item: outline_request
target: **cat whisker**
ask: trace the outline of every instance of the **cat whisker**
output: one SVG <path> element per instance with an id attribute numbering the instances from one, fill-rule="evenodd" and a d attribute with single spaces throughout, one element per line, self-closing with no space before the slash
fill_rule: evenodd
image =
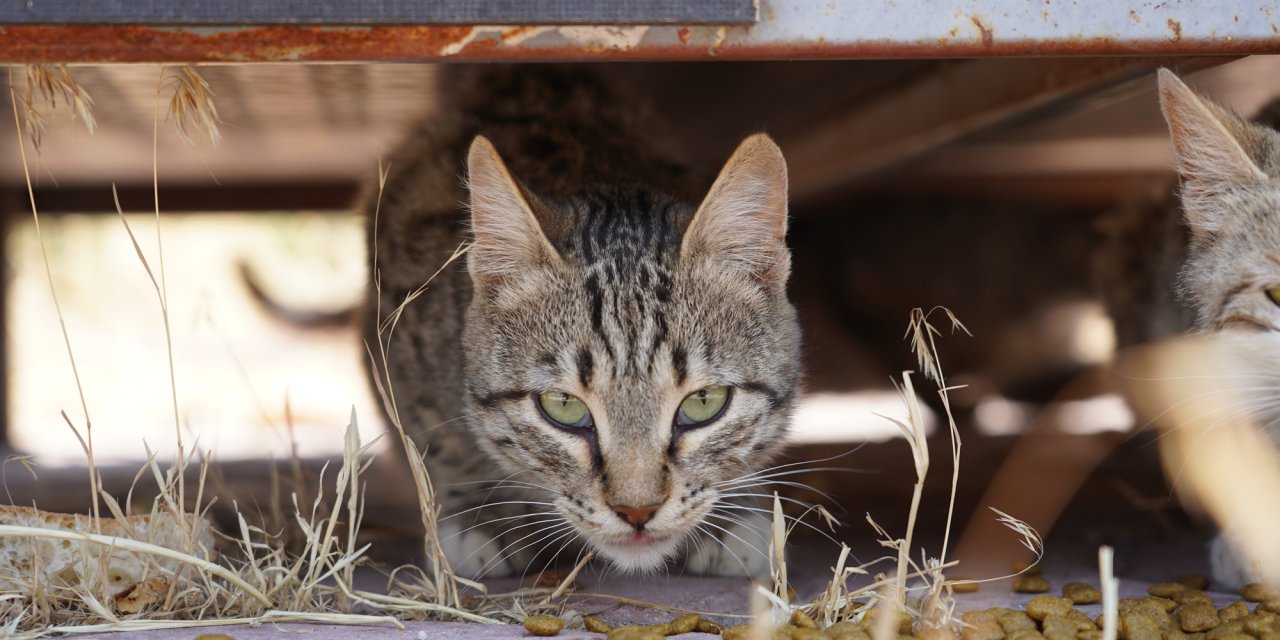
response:
<path id="1" fill-rule="evenodd" d="M 763 545 L 768 543 L 768 537 L 758 531 L 760 530 L 753 527 L 743 518 L 725 513 L 712 512 L 707 514 L 709 518 L 713 517 L 734 524 L 738 525 L 753 532 Z"/>
<path id="2" fill-rule="evenodd" d="M 747 479 L 738 479 L 714 483 L 718 486 L 730 486 L 750 481 L 751 482 L 763 481 L 769 479 L 803 474 L 815 472 L 836 472 L 862 474 L 868 474 L 872 472 L 856 469 L 852 469 L 845 467 L 807 467 L 809 468 L 798 469 L 754 477 Z"/>
<path id="3" fill-rule="evenodd" d="M 554 566 L 555 561 L 562 552 L 578 539 L 578 536 L 572 536 L 563 542 L 557 550 L 548 561 L 543 564 L 539 573 L 544 572 Z M 542 553 L 542 549 L 538 553 L 534 553 L 522 574 L 519 581 L 523 582 L 533 564 L 534 560 Z M 582 551 L 580 551 L 578 556 L 580 561 Z"/>
<path id="4" fill-rule="evenodd" d="M 440 519 L 441 522 L 448 520 L 476 511 L 486 508 L 507 505 L 519 504 L 537 506 L 555 507 L 554 503 L 548 502 L 517 500 L 504 501 L 491 503 L 486 503 L 461 511 L 450 514 Z"/>
<path id="5" fill-rule="evenodd" d="M 714 509 L 722 509 L 728 511 L 746 511 L 759 514 L 771 518 L 774 512 L 770 509 L 766 509 L 731 503 L 721 503 Z M 784 520 L 803 526 L 812 530 L 835 544 L 841 544 L 841 542 L 834 537 L 828 532 L 808 522 L 794 516 L 783 514 Z"/>
<path id="6" fill-rule="evenodd" d="M 856 452 L 867 444 L 863 443 L 843 453 L 828 457 L 815 460 L 804 460 L 795 462 L 772 466 L 725 481 L 722 483 L 728 483 L 755 477 L 760 475 L 780 470 L 808 464 L 820 464 L 833 461 L 850 455 Z"/>
<path id="7" fill-rule="evenodd" d="M 740 558 L 730 549 L 726 543 L 713 533 L 703 528 L 705 526 L 710 526 L 742 540 L 737 536 L 719 526 L 705 521 L 695 526 L 695 529 L 716 543 L 731 557 L 740 565 L 743 570 L 744 575 L 750 575 L 750 571 L 747 567 L 744 561 Z M 743 541 L 749 547 L 767 558 L 767 555 L 760 551 L 750 544 Z"/>
<path id="8" fill-rule="evenodd" d="M 551 531 L 542 537 L 524 545 L 517 549 L 504 553 L 493 559 L 482 568 L 479 573 L 482 576 L 508 559 L 531 547 L 540 543 L 544 544 L 543 548 L 551 545 L 567 536 L 577 535 L 573 525 L 566 522 L 564 525 Z M 503 551 L 525 539 L 543 531 L 524 537 L 508 546 L 503 548 Z M 568 527 L 567 531 L 564 527 Z"/>
<path id="9" fill-rule="evenodd" d="M 477 573 L 477 577 L 485 575 L 491 570 L 523 550 L 554 536 L 567 534 L 573 532 L 573 525 L 563 520 L 560 524 L 556 524 L 544 526 L 533 532 L 522 536 L 516 540 L 503 546 L 495 557 L 484 564 Z M 525 540 L 541 535 L 543 536 L 514 550 L 507 551 Z"/>
<path id="10" fill-rule="evenodd" d="M 740 493 L 722 493 L 718 494 L 718 498 L 739 498 L 743 497 L 750 498 L 757 498 L 763 500 L 772 500 L 773 494 L 766 494 L 750 492 L 742 492 Z M 794 504 L 807 510 L 813 509 L 818 505 L 806 501 L 779 495 L 778 499 L 787 503 Z"/>
<path id="11" fill-rule="evenodd" d="M 835 502 L 834 498 L 830 495 L 808 484 L 790 481 L 781 481 L 776 480 L 763 482 L 757 484 L 743 485 L 729 488 L 734 491 L 742 491 L 758 487 L 785 486 L 812 492 L 817 494 L 830 502 Z M 766 494 L 765 497 L 771 499 L 773 494 Z"/>
<path id="12" fill-rule="evenodd" d="M 504 530 L 503 535 L 516 529 L 533 524 L 538 524 L 552 522 L 558 519 L 563 519 L 558 512 L 536 512 L 532 513 L 515 515 L 486 521 L 470 526 L 442 539 L 441 542 L 451 540 L 474 529 L 494 523 L 516 519 L 526 518 L 540 516 L 544 515 L 557 517 L 537 521 L 529 524 L 523 524 L 512 529 Z"/>

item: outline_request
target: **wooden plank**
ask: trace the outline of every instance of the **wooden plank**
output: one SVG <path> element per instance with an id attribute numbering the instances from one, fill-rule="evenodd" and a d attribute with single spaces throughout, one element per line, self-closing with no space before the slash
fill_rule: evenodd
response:
<path id="1" fill-rule="evenodd" d="M 594 2 L 586 0 L 273 0 L 267 3 L 256 0 L 222 0 L 216 3 L 199 0 L 0 0 L 0 24 L 128 24 L 155 25 L 338 25 L 495 24 L 507 25 L 572 24 L 748 24 L 756 20 L 755 0 L 628 0 L 624 2 Z"/>
<path id="2" fill-rule="evenodd" d="M 791 167 L 793 199 L 811 197 L 871 176 L 882 170 L 969 135 L 1084 96 L 1138 82 L 1150 81 L 1157 67 L 1176 66 L 1185 72 L 1231 61 L 1231 57 L 1180 59 L 1140 58 L 987 59 L 945 63 L 924 75 L 860 102 L 790 137 L 778 139 Z"/>

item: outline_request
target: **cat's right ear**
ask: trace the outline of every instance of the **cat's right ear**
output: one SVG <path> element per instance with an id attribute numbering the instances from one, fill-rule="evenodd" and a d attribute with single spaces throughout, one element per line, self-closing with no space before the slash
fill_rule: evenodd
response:
<path id="1" fill-rule="evenodd" d="M 682 255 L 691 258 L 705 257 L 714 260 L 725 268 L 744 273 L 774 289 L 784 288 L 790 271 L 790 254 L 785 243 L 788 212 L 788 179 L 786 163 L 781 151 L 767 135 L 756 134 L 744 140 L 725 165 L 691 220 L 682 242 Z"/>
<path id="2" fill-rule="evenodd" d="M 1189 223 L 1198 230 L 1213 232 L 1223 223 L 1216 215 L 1222 210 L 1213 199 L 1230 188 L 1260 183 L 1267 180 L 1267 175 L 1249 155 L 1248 148 L 1252 138 L 1258 135 L 1258 129 L 1225 109 L 1199 96 L 1168 69 L 1158 71 L 1158 87 L 1162 111 L 1169 127 L 1177 161 L 1176 168 L 1184 179 L 1183 200 Z"/>
<path id="3" fill-rule="evenodd" d="M 467 262 L 472 279 L 477 288 L 483 289 L 527 273 L 534 268 L 559 265 L 559 256 L 544 234 L 531 206 L 528 196 L 513 177 L 489 140 L 478 135 L 471 144 L 468 155 L 467 182 L 470 194 L 471 223 L 473 242 Z"/>

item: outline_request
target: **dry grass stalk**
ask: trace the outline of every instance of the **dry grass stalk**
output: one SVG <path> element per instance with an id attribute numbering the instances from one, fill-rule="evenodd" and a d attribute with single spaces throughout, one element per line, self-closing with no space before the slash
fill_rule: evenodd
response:
<path id="1" fill-rule="evenodd" d="M 159 546 L 141 539 L 124 515 L 132 510 L 132 489 L 123 506 L 100 487 L 92 457 L 92 437 L 83 437 L 68 418 L 89 459 L 91 487 L 112 514 L 121 530 L 117 535 L 6 526 L 0 536 L 28 540 L 59 540 L 83 546 L 81 566 L 101 568 L 96 572 L 77 572 L 53 581 L 42 579 L 39 565 L 30 575 L 17 576 L 14 590 L 0 595 L 0 631 L 21 636 L 304 620 L 346 624 L 397 623 L 387 616 L 351 613 L 357 606 L 371 612 L 404 611 L 406 603 L 388 597 L 362 593 L 352 588 L 355 567 L 364 562 L 369 546 L 356 543 L 363 512 L 363 486 L 360 475 L 366 464 L 368 446 L 361 446 L 354 414 L 346 436 L 342 464 L 337 473 L 332 509 L 325 513 L 325 476 L 323 472 L 308 514 L 294 494 L 292 527 L 301 531 L 302 550 L 291 554 L 283 540 L 288 533 L 272 533 L 251 525 L 238 512 L 239 535 L 226 539 L 235 553 L 215 563 L 206 544 L 186 526 L 172 527 L 184 534 L 178 542 Z M 117 203 L 117 208 L 134 248 L 155 289 L 170 341 L 169 358 L 178 458 L 165 469 L 147 446 L 147 462 L 134 481 L 150 476 L 159 490 L 149 518 L 176 517 L 189 522 L 204 521 L 208 456 L 200 467 L 194 496 L 186 496 L 186 477 L 191 464 L 177 419 L 176 389 L 163 260 L 163 240 L 159 233 L 159 198 L 156 202 L 158 278 Z M 86 575 L 103 575 L 111 557 L 130 553 L 151 577 L 135 586 L 149 590 L 146 598 L 119 597 L 101 580 L 86 579 Z M 417 611 L 487 622 L 494 621 L 459 609 L 410 601 Z M 39 219 L 24 152 L 23 164 L 37 230 Z M 157 143 L 153 137 L 153 186 L 158 192 Z M 63 335 L 74 369 L 74 353 L 64 323 Z M 23 132 L 15 98 L 15 122 L 21 143 Z M 90 415 L 76 374 L 87 426 Z M 51 291 L 56 303 L 57 292 L 48 273 Z M 95 528 L 100 526 L 95 500 Z M 196 76 L 184 74 L 189 86 Z M 101 548 L 95 556 L 86 549 Z M 166 563 L 179 562 L 176 570 Z M 430 483 L 421 469 L 423 483 Z"/>
<path id="2" fill-rule="evenodd" d="M 80 119 L 91 136 L 96 129 L 96 120 L 93 114 L 93 100 L 80 84 L 73 78 L 67 64 L 41 64 L 25 66 L 25 91 L 20 95 L 11 93 L 15 108 L 20 108 L 23 115 L 24 129 L 33 146 L 38 150 L 41 146 L 42 136 L 48 122 L 41 108 L 44 105 L 55 111 L 61 102 L 71 108 L 73 114 Z M 10 82 L 12 90 L 12 70 L 10 70 Z"/>
<path id="3" fill-rule="evenodd" d="M 214 148 L 218 147 L 222 138 L 220 129 L 222 122 L 213 99 L 215 95 L 207 83 L 192 66 L 182 65 L 175 72 L 167 74 L 162 69 L 161 89 L 158 94 L 167 88 L 171 92 L 165 119 L 173 123 L 178 134 L 186 144 L 194 144 L 193 132 L 208 139 Z"/>
<path id="4" fill-rule="evenodd" d="M 426 291 L 432 281 L 446 268 L 466 253 L 468 245 L 464 244 L 459 246 L 445 263 L 384 318 L 381 307 L 381 274 L 375 270 L 373 276 L 376 304 L 375 317 L 379 319 L 376 345 L 367 345 L 376 389 L 383 402 L 385 411 L 399 438 L 414 481 L 424 533 L 424 552 L 431 574 L 414 585 L 401 585 L 401 588 L 431 598 L 435 605 L 455 610 L 462 610 L 460 585 L 467 585 L 484 592 L 483 585 L 459 578 L 453 571 L 441 545 L 438 524 L 440 508 L 434 488 L 424 462 L 424 455 L 405 429 L 401 420 L 388 364 L 388 353 L 397 323 L 405 307 Z M 375 254 L 373 263 L 377 265 L 376 238 L 379 228 L 381 201 L 389 171 L 380 161 L 378 186 L 373 224 Z"/>
<path id="5" fill-rule="evenodd" d="M 1108 546 L 1101 546 L 1098 551 L 1100 579 L 1104 619 L 1102 640 L 1116 640 L 1118 633 L 1118 601 L 1119 581 L 1114 577 L 1113 564 L 1114 553 L 1112 548 Z"/>
<path id="6" fill-rule="evenodd" d="M 950 409 L 949 394 L 935 340 L 941 333 L 928 319 L 935 310 L 945 313 L 954 331 L 969 332 L 951 311 L 940 307 L 926 313 L 919 308 L 912 311 L 907 335 L 923 372 L 936 386 L 941 398 L 950 436 L 952 468 L 948 515 L 940 554 L 930 558 L 922 549 L 919 560 L 912 558 L 913 539 L 923 486 L 931 462 L 922 411 L 910 371 L 904 373 L 899 389 L 908 413 L 906 421 L 884 416 L 898 427 L 910 447 L 917 478 L 908 512 L 908 522 L 903 537 L 895 538 L 868 516 L 868 522 L 878 536 L 881 544 L 894 553 L 857 566 L 849 566 L 850 549 L 843 546 L 834 568 L 832 579 L 825 590 L 802 609 L 825 626 L 846 619 L 857 619 L 873 609 L 881 610 L 871 635 L 878 640 L 896 637 L 896 620 L 902 611 L 911 616 L 917 629 L 954 627 L 954 604 L 944 572 L 956 564 L 947 560 L 959 471 L 961 440 Z M 1001 522 L 1019 534 L 1023 544 L 1039 558 L 1043 552 L 1042 540 L 1025 523 L 993 509 Z M 878 574 L 871 583 L 856 589 L 849 589 L 848 581 L 856 576 L 869 574 L 873 566 L 890 562 L 896 567 L 891 574 Z M 924 581 L 923 597 L 907 601 L 907 584 L 911 579 Z"/>

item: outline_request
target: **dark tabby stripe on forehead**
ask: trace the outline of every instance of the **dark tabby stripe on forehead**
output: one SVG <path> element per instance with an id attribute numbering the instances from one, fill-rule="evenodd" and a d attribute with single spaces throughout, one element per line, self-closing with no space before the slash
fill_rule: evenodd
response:
<path id="1" fill-rule="evenodd" d="M 591 352 L 587 347 L 581 347 L 577 355 L 577 366 L 580 385 L 585 389 L 590 387 L 593 371 L 594 364 Z"/>
<path id="2" fill-rule="evenodd" d="M 525 398 L 531 395 L 532 392 L 528 390 L 511 389 L 509 390 L 502 390 L 485 393 L 474 393 L 473 398 L 476 403 L 487 409 L 491 409 L 495 408 L 502 402 L 508 402 Z"/>

